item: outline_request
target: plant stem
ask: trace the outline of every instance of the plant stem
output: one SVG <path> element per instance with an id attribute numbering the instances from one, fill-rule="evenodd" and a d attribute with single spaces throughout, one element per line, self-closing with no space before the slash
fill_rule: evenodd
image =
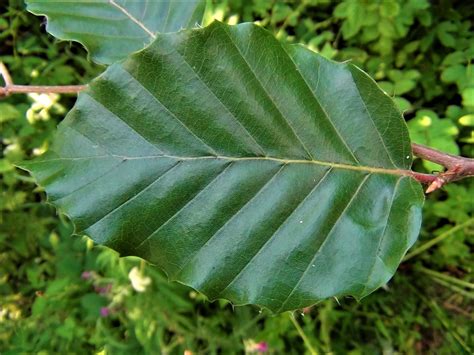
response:
<path id="1" fill-rule="evenodd" d="M 403 170 L 404 174 L 413 178 L 419 182 L 423 184 L 432 184 L 437 178 L 437 176 L 432 174 L 428 174 L 420 173 L 409 170 Z"/>
<path id="2" fill-rule="evenodd" d="M 474 289 L 474 284 L 445 274 L 440 272 L 429 269 L 421 266 L 416 266 L 416 270 L 424 273 L 434 278 L 437 278 L 461 287 L 465 287 L 467 288 Z"/>
<path id="3" fill-rule="evenodd" d="M 445 314 L 442 310 L 440 306 L 432 299 L 426 297 L 417 289 L 415 287 L 408 283 L 408 285 L 412 290 L 421 300 L 424 303 L 430 308 L 435 316 L 440 322 L 445 329 L 453 338 L 457 343 L 460 346 L 464 349 L 467 354 L 472 353 L 470 348 L 463 340 L 450 323 Z"/>
<path id="4" fill-rule="evenodd" d="M 474 293 L 472 292 L 467 291 L 444 280 L 439 278 L 434 277 L 430 278 L 435 282 L 449 289 L 454 292 L 472 300 L 473 298 L 474 300 Z"/>
<path id="5" fill-rule="evenodd" d="M 13 85 L 13 82 L 9 72 L 5 65 L 4 66 L 3 62 L 0 62 L 0 74 L 2 77 L 5 83 L 5 86 L 9 86 Z"/>
<path id="6" fill-rule="evenodd" d="M 55 86 L 37 86 L 15 85 L 5 85 L 4 87 L 0 87 L 0 97 L 7 96 L 11 94 L 24 93 L 51 93 L 72 94 L 76 94 L 86 88 L 86 85 L 77 85 Z"/>
<path id="7" fill-rule="evenodd" d="M 474 159 L 462 157 L 439 151 L 433 148 L 414 143 L 412 145 L 413 153 L 420 158 L 428 160 L 432 162 L 437 163 L 449 169 L 454 167 L 460 164 L 463 164 L 463 168 L 466 173 L 470 175 L 474 175 Z"/>
<path id="8" fill-rule="evenodd" d="M 55 86 L 41 86 L 19 85 L 14 84 L 10 74 L 8 70 L 4 64 L 0 61 L 0 74 L 4 81 L 4 86 L 0 88 L 0 97 L 18 93 L 56 93 L 67 94 L 69 93 L 76 94 L 86 88 L 86 85 L 77 85 Z"/>
<path id="9" fill-rule="evenodd" d="M 306 335 L 301 327 L 295 318 L 293 313 L 290 312 L 289 315 L 290 318 L 295 327 L 303 341 L 306 347 L 312 355 L 316 355 L 318 354 L 316 350 L 314 349 Z"/>
<path id="10" fill-rule="evenodd" d="M 474 218 L 472 218 L 465 222 L 454 227 L 434 238 L 423 244 L 414 250 L 410 253 L 406 255 L 403 261 L 406 261 L 423 252 L 428 249 L 444 240 L 452 235 L 456 232 L 473 224 Z"/>

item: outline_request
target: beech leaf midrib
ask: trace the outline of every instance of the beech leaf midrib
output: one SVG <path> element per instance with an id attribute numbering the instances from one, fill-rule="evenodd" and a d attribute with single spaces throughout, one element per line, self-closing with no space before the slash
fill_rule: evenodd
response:
<path id="1" fill-rule="evenodd" d="M 115 159 L 130 160 L 161 159 L 159 158 L 175 159 L 179 161 L 192 161 L 218 159 L 230 161 L 272 161 L 284 164 L 311 164 L 330 167 L 345 170 L 362 171 L 372 173 L 394 175 L 409 175 L 412 170 L 395 169 L 380 167 L 372 167 L 360 165 L 352 165 L 343 163 L 331 162 L 319 160 L 292 159 L 272 157 L 260 157 L 256 156 L 252 157 L 235 157 L 218 155 L 198 156 L 186 156 L 164 155 L 134 156 L 125 156 L 112 154 L 110 155 L 80 157 L 63 157 L 30 162 L 27 164 L 37 164 L 55 161 L 71 161 L 113 158 Z"/>
<path id="2" fill-rule="evenodd" d="M 353 202 L 357 197 L 362 188 L 371 175 L 372 174 L 367 174 L 364 178 L 345 206 L 330 229 L 324 237 L 323 242 L 319 246 L 316 252 L 309 262 L 305 270 L 292 288 L 289 294 L 287 295 L 280 308 L 277 312 L 280 312 L 286 305 L 289 300 L 303 280 L 306 275 L 308 271 L 315 262 L 322 249 L 323 249 L 326 243 L 329 239 L 336 227 L 340 222 L 342 218 Z"/>

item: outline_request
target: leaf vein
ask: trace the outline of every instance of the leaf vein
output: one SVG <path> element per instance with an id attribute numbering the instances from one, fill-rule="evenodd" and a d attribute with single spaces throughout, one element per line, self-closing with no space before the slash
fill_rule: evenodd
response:
<path id="1" fill-rule="evenodd" d="M 128 17 L 144 31 L 152 38 L 155 39 L 156 35 L 151 31 L 141 22 L 136 18 L 125 8 L 116 3 L 114 0 L 109 0 L 109 3 L 114 6 L 118 9 L 124 14 Z"/>
<path id="2" fill-rule="evenodd" d="M 244 266 L 223 289 L 218 293 L 222 294 L 228 289 L 249 266 L 261 253 L 270 242 L 278 233 L 283 227 L 286 223 L 309 198 L 313 193 L 317 191 L 318 188 L 321 184 L 326 178 L 332 170 L 334 168 L 330 167 L 323 175 L 309 192 L 299 203 L 288 216 L 289 217 L 285 218 L 275 232 L 273 232 L 266 242 L 259 248 L 257 252 Z"/>
<path id="3" fill-rule="evenodd" d="M 189 256 L 187 260 L 183 263 L 182 267 L 175 273 L 175 275 L 179 274 L 190 262 L 192 262 L 202 249 L 210 243 L 215 237 L 219 235 L 219 233 L 250 204 L 261 194 L 282 171 L 287 164 L 282 164 L 280 168 L 271 177 L 259 190 L 254 196 L 253 196 L 233 215 L 212 235 L 208 238 L 206 242 L 193 253 Z"/>
<path id="4" fill-rule="evenodd" d="M 247 134 L 260 151 L 264 156 L 267 156 L 267 154 L 263 148 L 257 141 L 255 138 L 235 115 L 227 106 L 214 92 L 210 87 L 202 78 L 194 68 L 188 63 L 186 59 L 182 54 L 177 51 L 176 52 L 183 60 L 185 64 L 189 67 L 199 80 L 217 100 L 224 108 L 233 118 L 238 124 Z"/>
<path id="5" fill-rule="evenodd" d="M 87 227 L 82 229 L 85 231 L 90 228 L 97 224 L 115 212 L 121 209 L 121 208 L 137 198 L 149 188 L 157 182 L 175 168 L 181 163 L 181 161 L 177 161 L 177 162 L 167 169 L 150 183 L 144 187 L 130 198 L 129 198 L 122 203 L 118 206 L 107 213 L 96 221 L 91 224 Z"/>
<path id="6" fill-rule="evenodd" d="M 84 95 L 89 98 L 98 105 L 107 111 L 111 116 L 116 118 L 123 123 L 131 130 L 134 132 L 141 138 L 160 153 L 163 154 L 165 153 L 156 145 L 151 142 L 145 137 L 140 133 L 133 128 L 129 123 L 124 120 L 118 115 L 115 114 L 102 103 L 100 102 L 95 98 L 93 96 L 86 93 L 82 93 L 80 94 Z M 90 137 L 89 140 L 91 140 Z"/>
<path id="7" fill-rule="evenodd" d="M 123 160 L 122 160 L 117 163 L 117 164 L 113 165 L 110 169 L 108 169 L 103 173 L 97 176 L 92 180 L 82 185 L 78 186 L 74 189 L 70 191 L 65 195 L 53 201 L 56 202 L 56 203 L 77 192 L 85 188 L 91 184 L 98 181 L 105 176 L 120 166 L 125 162 L 127 161 Z"/>
<path id="8" fill-rule="evenodd" d="M 330 229 L 324 238 L 323 242 L 319 247 L 313 258 L 309 261 L 308 265 L 296 284 L 283 302 L 281 306 L 277 312 L 278 313 L 284 308 L 286 304 L 297 289 L 303 280 L 307 273 L 311 268 L 320 252 L 323 248 L 325 244 L 329 239 L 329 238 L 336 227 L 342 219 L 346 212 L 361 190 L 363 186 L 368 179 L 372 175 L 368 173 L 364 178 L 353 195 L 339 215 L 335 222 Z"/>
<path id="9" fill-rule="evenodd" d="M 273 161 L 288 165 L 295 164 L 311 164 L 332 167 L 338 169 L 345 170 L 360 171 L 364 172 L 382 174 L 403 176 L 407 176 L 411 177 L 413 173 L 411 170 L 393 169 L 374 167 L 355 165 L 350 165 L 341 163 L 312 160 L 298 160 L 278 158 L 268 157 L 235 157 L 215 155 L 195 157 L 188 157 L 168 155 L 159 155 L 139 156 L 131 157 L 112 154 L 113 155 L 108 155 L 84 157 L 70 157 L 56 158 L 39 161 L 32 161 L 28 164 L 37 164 L 55 161 L 72 161 L 88 159 L 97 159 L 116 158 L 116 157 L 128 160 L 155 159 L 171 158 L 183 161 L 206 160 L 219 159 L 231 161 Z"/>
<path id="10" fill-rule="evenodd" d="M 181 119 L 179 119 L 177 115 L 173 112 L 159 100 L 159 98 L 155 95 L 138 80 L 130 73 L 124 69 L 123 71 L 133 80 L 138 85 L 163 107 L 170 115 L 172 117 L 181 124 L 181 126 L 206 147 L 209 149 L 211 154 L 218 155 L 218 153 L 201 138 L 194 133 Z"/>
<path id="11" fill-rule="evenodd" d="M 359 97 L 364 109 L 367 113 L 367 114 L 370 119 L 370 121 L 374 127 L 385 151 L 390 161 L 393 165 L 393 166 L 397 167 L 397 165 L 393 160 L 391 155 L 379 130 L 376 125 L 374 120 L 368 108 L 366 103 L 360 94 L 359 90 L 358 89 L 357 83 L 351 71 L 351 76 L 355 85 L 357 89 L 355 91 Z M 355 66 L 353 66 L 359 70 L 361 70 Z"/>
<path id="12" fill-rule="evenodd" d="M 389 225 L 390 217 L 393 211 L 393 206 L 399 185 L 402 178 L 400 178 L 396 182 L 391 200 L 390 206 L 389 210 L 387 214 L 387 218 L 383 232 L 382 231 L 381 236 L 377 245 L 376 252 L 374 257 L 374 261 L 368 274 L 367 281 L 364 286 L 364 288 L 361 293 L 362 296 L 366 292 L 375 269 L 376 263 L 377 258 L 378 258 L 383 261 L 380 256 L 381 248 L 382 245 L 385 237 L 388 225 Z"/>
<path id="13" fill-rule="evenodd" d="M 294 135 L 300 143 L 302 147 L 311 159 L 315 159 L 314 158 L 309 150 L 296 132 L 289 120 L 285 117 L 276 104 L 273 98 L 270 94 L 266 89 L 263 84 L 260 80 L 252 67 L 245 57 L 240 49 L 234 41 L 232 37 L 228 32 L 228 28 L 224 28 L 224 33 L 226 34 L 230 41 L 236 49 L 238 53 L 250 71 L 265 94 L 269 99 L 272 104 L 287 124 L 291 130 Z M 250 46 L 250 40 L 249 43 Z"/>
<path id="14" fill-rule="evenodd" d="M 231 167 L 234 162 L 230 162 L 223 170 L 206 185 L 202 188 L 187 202 L 176 212 L 164 222 L 141 242 L 135 247 L 135 250 L 138 249 L 150 239 L 154 237 L 160 230 L 177 216 L 181 212 L 206 190 L 216 181 Z"/>
<path id="15" fill-rule="evenodd" d="M 308 82 L 298 69 L 298 67 L 292 56 L 286 50 L 284 45 L 281 46 L 291 61 L 294 65 L 296 70 L 295 71 L 305 84 L 305 85 L 311 93 L 316 102 L 321 109 L 324 114 L 324 116 L 331 125 L 336 134 L 356 163 L 360 163 L 359 161 L 350 148 L 347 142 L 344 138 L 341 133 L 338 129 L 329 115 L 325 108 L 319 100 L 316 94 L 311 87 Z M 318 69 L 318 77 L 317 82 L 319 86 L 319 78 L 320 68 L 321 64 L 319 64 Z"/>

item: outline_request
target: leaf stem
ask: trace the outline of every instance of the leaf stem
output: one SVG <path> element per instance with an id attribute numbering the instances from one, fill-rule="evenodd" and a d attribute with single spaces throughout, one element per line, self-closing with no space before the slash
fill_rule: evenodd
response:
<path id="1" fill-rule="evenodd" d="M 410 176 L 419 182 L 425 184 L 431 184 L 437 179 L 437 175 L 430 174 L 420 173 L 408 170 L 400 170 L 405 173 L 401 175 L 405 175 Z"/>
<path id="2" fill-rule="evenodd" d="M 9 72 L 3 62 L 0 62 L 0 73 L 5 83 L 5 86 L 9 86 L 13 85 L 13 82 Z"/>

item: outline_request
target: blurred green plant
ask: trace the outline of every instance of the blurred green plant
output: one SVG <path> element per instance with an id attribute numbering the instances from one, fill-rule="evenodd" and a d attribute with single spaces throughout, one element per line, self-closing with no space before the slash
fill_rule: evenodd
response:
<path id="1" fill-rule="evenodd" d="M 427 201 L 421 238 L 396 276 L 386 287 L 358 303 L 351 299 L 331 300 L 295 314 L 293 320 L 288 314 L 272 317 L 252 307 L 234 307 L 224 302 L 208 303 L 203 297 L 185 286 L 169 284 L 160 272 L 136 259 L 120 258 L 109 249 L 93 247 L 86 238 L 71 238 L 70 223 L 46 203 L 44 193 L 22 172 L 13 166 L 16 161 L 39 154 L 48 148 L 52 133 L 63 112 L 71 107 L 74 99 L 64 96 L 24 96 L 16 95 L 0 102 L 1 151 L 0 164 L 0 352 L 13 354 L 34 352 L 181 353 L 187 350 L 197 353 L 240 353 L 244 352 L 295 353 L 327 352 L 356 354 L 375 353 L 468 353 L 472 351 L 473 285 L 472 254 L 474 227 L 472 192 L 474 187 L 472 181 L 463 181 L 431 194 Z M 413 141 L 473 157 L 474 91 L 472 61 L 474 57 L 473 5 L 465 1 L 442 1 L 434 3 L 422 0 L 376 1 L 354 1 L 304 0 L 296 2 L 231 0 L 218 2 L 209 16 L 228 22 L 257 21 L 285 41 L 305 43 L 329 58 L 352 61 L 370 73 L 395 100 L 405 114 Z M 21 1 L 0 4 L 0 60 L 7 64 L 17 84 L 84 84 L 103 69 L 90 63 L 80 46 L 52 40 L 36 17 L 27 14 Z M 419 161 L 417 169 L 439 169 Z"/>

